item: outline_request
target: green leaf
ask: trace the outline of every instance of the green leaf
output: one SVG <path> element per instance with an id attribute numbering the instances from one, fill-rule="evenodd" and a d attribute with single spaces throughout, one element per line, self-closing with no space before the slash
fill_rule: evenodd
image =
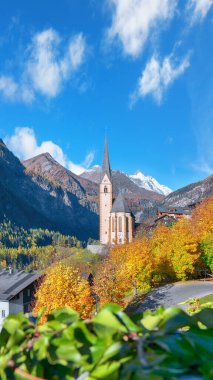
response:
<path id="1" fill-rule="evenodd" d="M 108 347 L 104 353 L 103 357 L 100 363 L 102 364 L 103 363 L 119 354 L 120 350 L 121 352 L 122 347 L 122 343 L 121 342 L 117 342 L 113 344 L 109 347 Z"/>
<path id="2" fill-rule="evenodd" d="M 62 359 L 70 361 L 77 363 L 81 363 L 82 356 L 81 355 L 74 345 L 70 345 L 69 342 L 66 341 L 62 339 L 58 339 L 58 347 L 56 350 L 56 354 L 60 360 L 61 359 Z"/>
<path id="3" fill-rule="evenodd" d="M 159 324 L 162 319 L 162 316 L 161 315 L 157 316 L 156 314 L 156 316 L 152 315 L 148 315 L 144 317 L 141 321 L 142 325 L 148 330 L 152 330 L 156 328 Z"/>
<path id="4" fill-rule="evenodd" d="M 206 327 L 211 328 L 213 328 L 213 309 L 209 308 L 206 308 L 195 314 L 194 315 L 194 319 L 203 323 Z"/>
<path id="5" fill-rule="evenodd" d="M 67 308 L 63 307 L 65 308 L 60 308 L 54 311 L 50 314 L 48 315 L 47 320 L 50 321 L 56 320 L 62 323 L 69 324 L 67 323 L 72 323 L 78 320 L 79 318 L 79 313 L 70 308 Z"/>
<path id="6" fill-rule="evenodd" d="M 99 366 L 92 371 L 91 374 L 94 378 L 102 380 L 114 380 L 119 379 L 118 374 L 118 370 L 120 366 L 120 364 L 117 360 L 116 362 L 113 361 Z"/>
<path id="7" fill-rule="evenodd" d="M 195 324 L 192 318 L 182 310 L 176 307 L 170 307 L 164 311 L 162 315 L 162 319 L 158 327 L 164 331 L 165 332 L 171 332 L 176 330 L 182 327 L 194 325 Z"/>
<path id="8" fill-rule="evenodd" d="M 124 324 L 120 322 L 116 316 L 110 311 L 106 309 L 102 309 L 93 319 L 93 327 L 95 331 L 99 336 L 103 336 L 107 338 L 110 338 L 110 336 L 116 333 L 126 333 L 129 331 L 128 330 Z"/>

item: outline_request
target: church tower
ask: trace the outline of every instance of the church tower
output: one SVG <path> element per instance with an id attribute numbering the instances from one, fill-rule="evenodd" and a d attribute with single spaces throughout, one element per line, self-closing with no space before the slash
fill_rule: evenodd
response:
<path id="1" fill-rule="evenodd" d="M 100 244 L 110 244 L 111 238 L 110 214 L 112 207 L 112 183 L 110 163 L 109 159 L 108 146 L 107 137 L 105 141 L 103 161 L 101 177 L 99 193 L 100 220 Z"/>

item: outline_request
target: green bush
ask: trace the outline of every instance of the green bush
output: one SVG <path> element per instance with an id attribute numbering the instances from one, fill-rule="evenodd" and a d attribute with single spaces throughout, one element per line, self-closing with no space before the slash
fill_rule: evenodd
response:
<path id="1" fill-rule="evenodd" d="M 57 310 L 49 315 L 47 322 L 41 326 L 34 324 L 23 314 L 7 316 L 0 337 L 0 380 L 25 379 L 33 379 L 33 377 L 51 380 L 75 379 L 82 380 L 114 380 L 118 379 L 129 380 L 194 379 L 213 379 L 213 309 L 205 309 L 194 315 L 190 316 L 180 309 L 173 307 L 165 310 L 161 307 L 154 313 L 147 311 L 142 315 L 136 315 L 131 319 L 116 305 L 107 305 L 90 321 L 82 321 L 77 312 L 66 308 Z"/>

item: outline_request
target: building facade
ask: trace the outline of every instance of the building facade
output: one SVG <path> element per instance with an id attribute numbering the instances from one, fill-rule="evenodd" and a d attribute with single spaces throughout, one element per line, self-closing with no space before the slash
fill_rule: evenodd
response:
<path id="1" fill-rule="evenodd" d="M 100 223 L 100 243 L 106 245 L 124 244 L 132 241 L 134 225 L 134 218 L 128 206 L 128 205 L 121 192 L 118 195 L 115 201 L 113 203 L 113 186 L 108 149 L 108 144 L 106 139 L 105 142 L 104 153 L 100 185 L 99 191 Z"/>
<path id="2" fill-rule="evenodd" d="M 32 301 L 33 303 L 34 297 L 35 285 L 38 280 L 41 276 L 40 274 L 31 272 L 29 273 L 23 271 L 11 270 L 12 269 L 7 270 L 3 269 L 5 270 L 0 270 L 0 332 L 4 319 L 10 314 L 16 314 L 22 312 L 26 313 L 31 311 Z"/>

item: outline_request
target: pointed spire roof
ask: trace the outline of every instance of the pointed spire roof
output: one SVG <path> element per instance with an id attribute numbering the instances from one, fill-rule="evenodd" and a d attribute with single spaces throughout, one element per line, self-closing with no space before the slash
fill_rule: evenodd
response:
<path id="1" fill-rule="evenodd" d="M 104 154 L 103 159 L 102 170 L 102 174 L 101 178 L 102 180 L 104 176 L 106 173 L 111 181 L 111 171 L 109 158 L 108 147 L 108 142 L 107 137 L 105 137 Z"/>
<path id="2" fill-rule="evenodd" d="M 120 191 L 116 199 L 113 204 L 111 211 L 111 213 L 118 212 L 120 212 L 131 213 L 131 212 L 128 205 L 121 192 Z"/>

